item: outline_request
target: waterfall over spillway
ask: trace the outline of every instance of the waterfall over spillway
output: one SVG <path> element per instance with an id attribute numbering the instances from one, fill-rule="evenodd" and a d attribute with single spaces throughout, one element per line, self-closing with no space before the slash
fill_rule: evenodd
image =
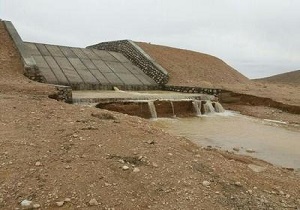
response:
<path id="1" fill-rule="evenodd" d="M 208 100 L 203 104 L 203 108 L 204 114 L 216 113 L 215 112 L 215 110 L 210 100 L 209 102 Z"/>
<path id="2" fill-rule="evenodd" d="M 213 103 L 214 105 L 215 110 L 218 114 L 219 113 L 225 112 L 225 110 L 219 102 L 215 102 Z"/>
<path id="3" fill-rule="evenodd" d="M 153 101 L 148 101 L 148 106 L 151 114 L 151 118 L 157 118 L 157 114 L 155 106 Z"/>
<path id="4" fill-rule="evenodd" d="M 197 117 L 198 116 L 201 116 L 201 101 L 199 100 L 195 100 L 193 101 L 192 102 L 193 106 L 196 112 Z"/>
<path id="5" fill-rule="evenodd" d="M 173 116 L 174 117 L 176 117 L 174 106 L 173 102 L 171 100 L 170 102 L 172 108 Z"/>
<path id="6" fill-rule="evenodd" d="M 194 99 L 182 100 L 145 100 L 125 101 L 100 103 L 95 106 L 98 108 L 106 109 L 116 111 L 131 115 L 138 116 L 149 119 L 150 118 L 169 118 L 180 117 L 178 118 L 187 117 L 193 117 L 197 116 L 199 117 L 216 113 L 224 112 L 224 109 L 220 103 L 215 101 Z"/>

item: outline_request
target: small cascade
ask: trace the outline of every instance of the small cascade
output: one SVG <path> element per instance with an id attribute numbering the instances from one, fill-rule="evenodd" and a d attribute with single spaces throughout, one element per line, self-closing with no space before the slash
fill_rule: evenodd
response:
<path id="1" fill-rule="evenodd" d="M 201 101 L 199 100 L 193 100 L 192 103 L 193 105 L 197 116 L 201 116 Z"/>
<path id="2" fill-rule="evenodd" d="M 211 102 L 212 101 L 207 100 L 207 102 L 206 100 L 204 105 L 203 103 L 203 108 L 204 114 L 216 113 L 215 112 L 215 110 Z"/>
<path id="3" fill-rule="evenodd" d="M 155 106 L 153 101 L 148 101 L 148 106 L 151 114 L 151 118 L 157 118 L 157 114 Z"/>
<path id="4" fill-rule="evenodd" d="M 225 112 L 225 110 L 219 102 L 214 102 L 214 107 L 216 112 L 219 113 Z"/>
<path id="5" fill-rule="evenodd" d="M 170 101 L 170 102 L 172 109 L 173 117 L 176 117 L 175 112 L 174 105 L 172 101 Z"/>

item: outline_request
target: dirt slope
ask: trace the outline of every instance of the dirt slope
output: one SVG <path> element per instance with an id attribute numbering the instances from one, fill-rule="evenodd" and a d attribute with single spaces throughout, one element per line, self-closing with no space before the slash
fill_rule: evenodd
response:
<path id="1" fill-rule="evenodd" d="M 221 60 L 213 56 L 196 52 L 174 48 L 138 42 L 137 44 L 148 54 L 168 71 L 170 76 L 169 84 L 174 85 L 208 87 L 213 87 L 231 91 L 235 93 L 244 94 L 261 98 L 263 100 L 267 98 L 275 101 L 293 106 L 300 106 L 300 96 L 299 85 L 295 86 L 295 83 L 291 84 L 291 75 L 296 82 L 298 80 L 299 72 L 295 72 L 287 75 L 289 77 L 288 84 L 278 84 L 267 82 L 264 80 L 258 80 L 256 81 L 250 80 L 234 69 Z M 230 107 L 235 110 L 240 111 L 245 114 L 250 114 L 249 109 L 253 110 L 250 115 L 263 118 L 268 117 L 274 119 L 300 123 L 299 116 L 293 117 L 288 116 L 283 118 L 276 116 L 270 116 L 263 107 L 259 107 L 257 106 L 237 108 L 237 106 Z M 269 104 L 267 103 L 261 106 L 269 106 Z M 250 103 L 244 103 L 243 105 L 252 104 Z M 274 108 L 280 108 L 275 106 Z"/>
<path id="2" fill-rule="evenodd" d="M 223 83 L 225 84 L 240 83 L 244 84 L 250 81 L 246 77 L 231 67 L 223 61 L 213 56 L 197 52 L 156 45 L 139 42 L 137 44 L 148 54 L 154 59 L 163 67 L 169 72 L 170 77 L 169 84 L 174 85 L 188 85 L 192 86 L 213 87 L 217 86 Z"/>
<path id="3" fill-rule="evenodd" d="M 162 129 L 152 126 L 148 121 L 138 118 L 110 112 L 90 107 L 81 107 L 51 100 L 47 95 L 54 91 L 50 86 L 31 82 L 22 76 L 22 64 L 13 44 L 0 22 L 1 57 L 0 62 L 0 196 L 0 209 L 22 209 L 20 202 L 26 199 L 36 204 L 38 209 L 171 209 L 277 209 L 300 207 L 300 198 L 299 173 L 278 168 L 258 160 L 210 149 L 203 149 L 182 138 L 177 138 L 166 133 Z M 265 169 L 261 172 L 255 172 L 249 168 L 249 164 L 259 165 Z"/>
<path id="4" fill-rule="evenodd" d="M 276 75 L 259 79 L 256 79 L 256 81 L 268 82 L 273 83 L 280 83 L 294 85 L 299 85 L 300 87 L 300 70 L 295 70 L 297 71 L 293 71 Z"/>

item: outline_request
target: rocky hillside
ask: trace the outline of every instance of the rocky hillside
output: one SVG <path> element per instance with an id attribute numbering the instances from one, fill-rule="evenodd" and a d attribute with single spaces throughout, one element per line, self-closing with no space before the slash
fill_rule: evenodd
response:
<path id="1" fill-rule="evenodd" d="M 293 71 L 276 75 L 264 78 L 258 79 L 256 80 L 264 82 L 279 83 L 289 84 L 294 85 L 294 84 L 299 85 L 300 85 L 300 70 L 295 70 L 297 71 Z"/>
<path id="2" fill-rule="evenodd" d="M 147 53 L 169 72 L 170 77 L 169 84 L 176 85 L 203 86 L 201 87 L 217 87 L 221 84 L 225 84 L 240 83 L 242 84 L 250 82 L 248 81 L 250 80 L 220 59 L 213 56 L 197 52 L 186 50 L 173 48 L 169 47 L 150 44 L 139 42 L 137 44 Z"/>

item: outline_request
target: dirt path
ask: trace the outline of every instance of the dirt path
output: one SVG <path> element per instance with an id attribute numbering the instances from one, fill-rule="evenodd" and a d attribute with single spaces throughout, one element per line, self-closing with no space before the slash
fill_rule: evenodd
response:
<path id="1" fill-rule="evenodd" d="M 200 148 L 185 139 L 172 136 L 157 127 L 151 126 L 147 120 L 93 108 L 71 105 L 49 99 L 47 95 L 54 90 L 49 86 L 32 82 L 22 76 L 22 66 L 17 53 L 2 25 L 0 31 L 1 46 L 0 77 L 0 209 L 22 209 L 21 204 L 31 204 L 26 208 L 57 209 L 244 209 L 269 209 L 300 208 L 300 199 L 299 172 L 278 168 L 259 160 L 210 149 Z"/>

